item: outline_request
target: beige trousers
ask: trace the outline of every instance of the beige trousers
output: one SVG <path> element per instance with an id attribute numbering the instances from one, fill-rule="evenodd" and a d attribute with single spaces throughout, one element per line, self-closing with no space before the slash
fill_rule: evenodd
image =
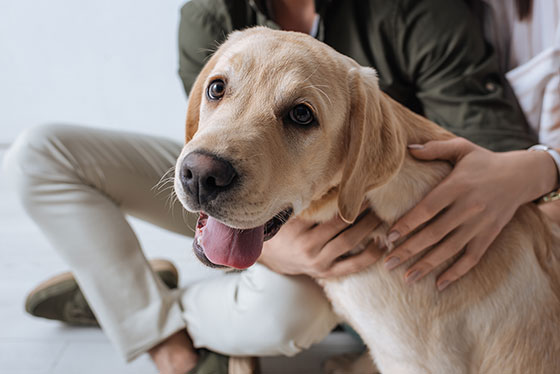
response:
<path id="1" fill-rule="evenodd" d="M 196 347 L 204 347 L 230 355 L 293 355 L 325 337 L 336 323 L 337 319 L 322 291 L 311 279 L 304 276 L 290 277 L 277 274 L 258 264 L 246 271 L 199 282 L 184 289 L 172 291 L 167 289 L 149 267 L 136 236 L 126 220 L 125 214 L 137 217 L 174 232 L 191 236 L 195 221 L 192 215 L 186 215 L 178 202 L 169 207 L 168 194 L 158 192 L 154 186 L 174 164 L 182 145 L 178 142 L 151 136 L 64 125 L 50 125 L 26 130 L 15 142 L 6 154 L 4 162 L 5 175 L 13 182 L 26 210 L 70 267 L 106 334 L 120 352 L 130 361 L 172 334 L 186 327 Z"/>

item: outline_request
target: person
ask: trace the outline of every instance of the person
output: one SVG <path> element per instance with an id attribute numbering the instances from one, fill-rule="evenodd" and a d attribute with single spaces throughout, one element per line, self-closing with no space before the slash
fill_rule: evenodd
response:
<path id="1" fill-rule="evenodd" d="M 427 226 L 398 246 L 385 261 L 386 268 L 392 269 L 429 247 L 434 248 L 407 270 L 405 277 L 410 283 L 419 280 L 439 265 L 455 256 L 459 256 L 452 266 L 437 277 L 436 286 L 442 290 L 464 275 L 477 264 L 493 241 L 521 205 L 535 200 L 559 187 L 558 170 L 560 157 L 552 151 L 553 158 L 521 151 L 494 153 L 461 139 L 413 146 L 412 155 L 425 160 L 442 159 L 456 164 L 453 172 L 422 201 L 395 224 L 392 230 L 393 239 L 410 233 L 421 225 L 428 222 Z M 498 53 L 500 68 L 511 84 L 533 131 L 547 147 L 560 148 L 560 2 L 544 0 L 492 0 L 485 0 L 479 4 L 480 18 L 484 20 L 485 33 Z M 539 206 L 554 222 L 560 223 L 560 201 L 556 200 Z"/>
<path id="2" fill-rule="evenodd" d="M 360 255 L 339 260 L 340 256 L 349 251 L 376 226 L 377 220 L 372 212 L 350 227 L 338 219 L 319 225 L 292 219 L 266 244 L 259 264 L 244 272 L 224 275 L 174 292 L 166 288 L 150 267 L 124 215 L 130 214 L 176 232 L 192 236 L 192 215 L 185 223 L 181 218 L 182 207 L 175 203 L 169 211 L 166 200 L 151 189 L 172 165 L 181 148 L 181 142 L 156 137 L 72 126 L 53 125 L 29 129 L 15 141 L 5 158 L 5 170 L 16 186 L 24 207 L 70 266 L 78 285 L 71 294 L 49 294 L 43 303 L 65 307 L 83 293 L 86 299 L 79 307 L 87 311 L 90 304 L 94 316 L 117 349 L 129 360 L 148 351 L 161 373 L 202 372 L 211 355 L 198 353 L 194 348 L 204 347 L 228 355 L 293 355 L 325 337 L 338 321 L 321 290 L 309 276 L 324 277 L 346 274 L 360 270 L 377 260 L 380 252 L 371 247 Z M 179 73 L 187 93 L 214 46 L 234 30 L 257 25 L 309 33 L 364 65 L 375 67 L 379 74 L 381 88 L 395 99 L 452 131 L 494 151 L 525 149 L 537 141 L 528 131 L 522 112 L 501 74 L 495 56 L 484 40 L 476 19 L 462 0 L 339 1 L 288 0 L 262 1 L 236 0 L 192 0 L 182 8 L 179 35 L 180 64 Z M 535 151 L 530 157 L 546 163 L 548 155 Z M 60 312 L 55 318 L 65 319 Z"/>

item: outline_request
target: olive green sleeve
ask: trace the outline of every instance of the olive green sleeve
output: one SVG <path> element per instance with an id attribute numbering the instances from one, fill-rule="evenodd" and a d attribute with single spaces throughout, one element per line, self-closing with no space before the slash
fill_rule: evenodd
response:
<path id="1" fill-rule="evenodd" d="M 208 0 L 200 1 L 192 0 L 184 5 L 181 10 L 181 15 L 178 34 L 179 58 L 179 75 L 182 81 L 187 96 L 197 76 L 211 55 L 225 39 L 231 30 L 229 30 L 231 22 L 227 22 L 227 12 L 223 1 L 217 0 Z"/>
<path id="2" fill-rule="evenodd" d="M 467 138 L 487 148 L 502 151 L 529 147 L 536 142 L 536 138 L 529 132 L 524 116 L 505 79 L 499 72 L 498 62 L 490 46 L 485 43 L 480 26 L 465 2 L 444 0 L 406 1 L 402 0 L 395 12 L 394 44 L 397 49 L 396 54 L 407 78 L 415 88 L 425 116 L 456 134 Z"/>

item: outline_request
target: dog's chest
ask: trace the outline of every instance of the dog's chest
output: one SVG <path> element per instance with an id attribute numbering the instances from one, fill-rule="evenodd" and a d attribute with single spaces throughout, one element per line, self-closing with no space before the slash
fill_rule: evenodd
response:
<path id="1" fill-rule="evenodd" d="M 333 280 L 327 280 L 321 282 L 337 313 L 353 326 L 377 358 L 383 357 L 391 361 L 416 361 L 415 352 L 421 351 L 418 346 L 418 336 L 414 336 L 417 331 L 416 325 L 418 321 L 414 306 L 408 296 L 402 279 L 404 271 L 395 270 L 390 274 L 379 264 L 361 273 Z"/>

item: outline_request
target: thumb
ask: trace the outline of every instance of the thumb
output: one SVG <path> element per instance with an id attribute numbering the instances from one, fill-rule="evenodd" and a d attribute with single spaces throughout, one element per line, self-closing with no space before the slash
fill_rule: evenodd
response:
<path id="1" fill-rule="evenodd" d="M 430 141 L 424 144 L 412 144 L 408 145 L 409 151 L 415 158 L 428 161 L 431 160 L 444 160 L 453 163 L 457 162 L 474 148 L 477 146 L 465 139 L 457 137 L 449 140 L 434 141 Z"/>

